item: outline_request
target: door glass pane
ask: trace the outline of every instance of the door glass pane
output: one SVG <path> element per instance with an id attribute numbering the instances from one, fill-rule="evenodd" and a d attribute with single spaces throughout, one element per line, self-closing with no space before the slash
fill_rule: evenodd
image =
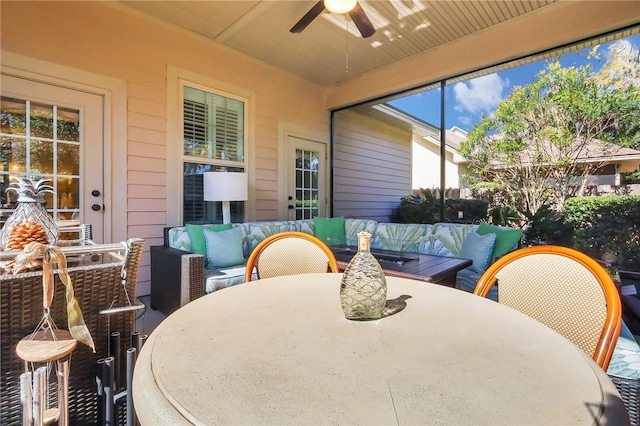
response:
<path id="1" fill-rule="evenodd" d="M 295 205 L 296 213 L 295 215 L 296 219 L 309 219 L 318 214 L 318 163 L 319 153 L 300 149 L 296 149 L 296 200 Z"/>
<path id="2" fill-rule="evenodd" d="M 29 120 L 30 135 L 36 137 L 52 139 L 53 137 L 53 128 L 54 124 L 53 113 L 53 106 L 35 103 L 31 103 L 30 106 L 30 122 Z"/>
<path id="3" fill-rule="evenodd" d="M 32 173 L 43 174 L 51 174 L 54 172 L 53 167 L 53 149 L 54 145 L 49 141 L 32 140 L 30 148 L 31 156 L 31 169 Z"/>
<path id="4" fill-rule="evenodd" d="M 2 97 L 0 100 L 0 131 L 3 134 L 26 135 L 26 101 L 7 97 Z"/>
<path id="5" fill-rule="evenodd" d="M 57 108 L 57 136 L 59 140 L 79 142 L 80 138 L 79 127 L 79 111 L 66 108 Z"/>
<path id="6" fill-rule="evenodd" d="M 2 136 L 0 139 L 0 172 L 24 172 L 26 168 L 26 143 L 25 139 L 19 139 Z M 0 197 L 3 195 L 5 187 L 1 192 Z"/>
<path id="7" fill-rule="evenodd" d="M 58 175 L 70 176 L 79 175 L 80 169 L 80 152 L 79 154 L 80 147 L 78 144 L 59 142 L 57 145 L 57 167 Z"/>
<path id="8" fill-rule="evenodd" d="M 80 208 L 79 198 L 80 194 L 80 111 L 47 104 L 1 96 L 0 101 L 0 226 L 16 206 L 15 194 L 5 193 L 11 181 L 10 176 L 38 179 L 50 179 L 56 194 L 45 194 L 46 208 L 57 221 L 79 216 Z"/>

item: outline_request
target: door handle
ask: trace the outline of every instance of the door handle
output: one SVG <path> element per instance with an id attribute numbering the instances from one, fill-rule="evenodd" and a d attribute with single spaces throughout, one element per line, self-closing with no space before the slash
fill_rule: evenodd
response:
<path id="1" fill-rule="evenodd" d="M 97 204 L 93 204 L 91 207 L 92 210 L 95 211 L 99 211 L 101 208 L 101 206 Z"/>
<path id="2" fill-rule="evenodd" d="M 294 206 L 292 205 L 288 205 L 288 209 L 294 209 Z"/>

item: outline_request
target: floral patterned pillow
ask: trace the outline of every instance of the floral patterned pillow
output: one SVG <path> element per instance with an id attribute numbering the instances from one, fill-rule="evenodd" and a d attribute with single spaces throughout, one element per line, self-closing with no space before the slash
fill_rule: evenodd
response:
<path id="1" fill-rule="evenodd" d="M 174 227 L 168 230 L 169 247 L 189 252 L 191 252 L 191 245 L 189 236 L 186 227 Z"/>

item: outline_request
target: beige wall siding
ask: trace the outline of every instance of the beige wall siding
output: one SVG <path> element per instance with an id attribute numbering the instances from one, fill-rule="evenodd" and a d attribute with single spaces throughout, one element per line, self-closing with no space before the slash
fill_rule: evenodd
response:
<path id="1" fill-rule="evenodd" d="M 255 164 L 254 199 L 250 202 L 254 209 L 247 215 L 252 220 L 278 220 L 277 164 L 278 148 L 278 122 L 282 120 L 295 123 L 311 132 L 329 133 L 329 116 L 323 106 L 322 88 L 244 57 L 203 38 L 131 13 L 122 7 L 98 2 L 2 2 L 1 31 L 2 50 L 126 81 L 126 113 L 122 116 L 113 116 L 113 120 L 126 121 L 126 140 L 113 140 L 113 148 L 127 151 L 126 176 L 113 176 L 113 179 L 126 179 L 126 206 L 113 206 L 118 209 L 126 209 L 126 235 L 112 235 L 114 241 L 136 236 L 145 238 L 148 246 L 162 244 L 162 230 L 167 224 L 167 206 L 178 201 L 178 194 L 167 194 L 167 168 L 180 159 L 167 157 L 167 144 L 181 141 L 167 141 L 167 122 L 178 117 L 167 117 L 167 67 L 171 65 L 255 93 L 253 153 Z M 149 259 L 147 250 L 140 273 L 138 294 L 149 294 Z"/>
<path id="2" fill-rule="evenodd" d="M 399 203 L 401 197 L 409 194 L 411 190 L 411 167 L 410 162 L 411 132 L 387 125 L 358 113 L 345 111 L 336 113 L 335 121 L 334 180 L 333 184 L 334 198 L 334 216 L 340 216 L 372 219 L 388 223 L 392 211 Z"/>
<path id="3" fill-rule="evenodd" d="M 433 143 L 418 135 L 414 135 L 412 145 L 412 189 L 428 188 L 440 188 L 440 146 Z M 458 166 L 453 160 L 454 156 L 452 152 L 446 152 L 445 159 L 445 188 L 460 188 L 460 181 L 461 171 Z"/>

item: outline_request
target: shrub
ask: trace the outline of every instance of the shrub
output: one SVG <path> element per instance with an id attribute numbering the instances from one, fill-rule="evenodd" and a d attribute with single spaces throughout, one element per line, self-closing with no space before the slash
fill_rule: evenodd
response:
<path id="1" fill-rule="evenodd" d="M 430 191 L 422 191 L 418 194 L 409 195 L 401 198 L 400 205 L 392 211 L 390 218 L 390 222 L 397 223 L 420 223 L 431 224 L 436 222 L 439 215 L 439 203 L 437 197 L 433 195 Z"/>
<path id="2" fill-rule="evenodd" d="M 451 222 L 458 220 L 462 220 L 466 222 L 470 222 L 477 223 L 486 220 L 489 203 L 488 201 L 480 199 L 469 199 L 449 198 L 445 200 L 445 219 Z M 459 219 L 458 212 L 462 212 L 462 218 Z"/>
<path id="3" fill-rule="evenodd" d="M 576 249 L 598 259 L 605 259 L 622 268 L 636 270 L 640 270 L 640 196 L 602 196 L 598 197 L 581 197 L 568 199 L 564 204 L 565 214 L 564 220 L 574 229 L 574 233 L 571 245 Z"/>

